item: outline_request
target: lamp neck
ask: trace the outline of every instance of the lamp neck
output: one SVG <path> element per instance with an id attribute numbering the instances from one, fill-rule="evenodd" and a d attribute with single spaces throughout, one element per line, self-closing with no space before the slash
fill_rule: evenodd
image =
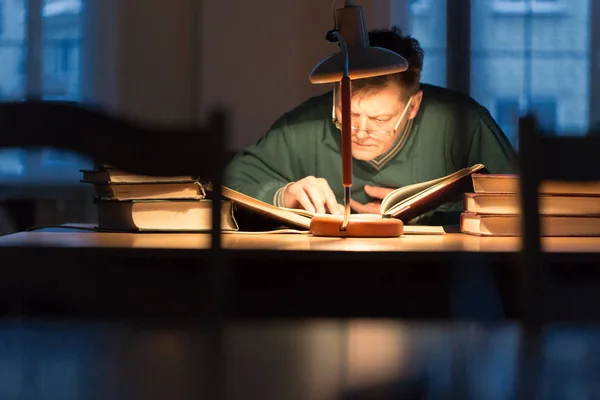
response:
<path id="1" fill-rule="evenodd" d="M 349 63 L 348 48 L 347 43 L 343 35 L 338 31 L 334 31 L 333 33 L 337 38 L 340 45 L 341 51 L 342 54 L 344 59 L 343 68 L 343 78 L 348 78 L 349 76 Z"/>
<path id="2" fill-rule="evenodd" d="M 345 39 L 348 49 L 359 47 L 360 48 L 365 48 L 370 46 L 368 32 L 366 25 L 365 11 L 363 6 L 347 5 L 344 7 L 336 10 L 337 29 Z"/>

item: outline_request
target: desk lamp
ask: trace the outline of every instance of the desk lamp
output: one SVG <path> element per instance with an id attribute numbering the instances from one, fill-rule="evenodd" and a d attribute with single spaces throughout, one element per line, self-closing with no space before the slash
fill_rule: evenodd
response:
<path id="1" fill-rule="evenodd" d="M 344 7 L 334 11 L 334 29 L 327 33 L 327 40 L 339 43 L 341 51 L 326 58 L 315 67 L 309 77 L 310 82 L 315 84 L 340 82 L 341 88 L 342 174 L 342 183 L 344 187 L 344 216 L 330 215 L 313 217 L 311 221 L 311 231 L 315 236 L 356 237 L 395 237 L 403 234 L 403 224 L 401 220 L 393 218 L 382 218 L 364 217 L 350 218 L 350 204 L 352 181 L 352 161 L 351 102 L 352 93 L 351 80 L 402 72 L 408 70 L 408 61 L 398 54 L 383 48 L 370 46 L 363 7 L 355 5 L 352 0 L 345 0 Z"/>

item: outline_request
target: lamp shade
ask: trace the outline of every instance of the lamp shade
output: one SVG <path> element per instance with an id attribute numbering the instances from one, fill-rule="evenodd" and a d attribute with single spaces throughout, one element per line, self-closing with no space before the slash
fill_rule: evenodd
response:
<path id="1" fill-rule="evenodd" d="M 309 81 L 314 84 L 339 82 L 344 75 L 347 66 L 348 77 L 352 80 L 390 74 L 407 71 L 409 64 L 405 58 L 393 51 L 379 47 L 370 46 L 364 7 L 353 4 L 353 1 L 345 0 L 345 7 L 335 10 L 335 26 L 333 31 L 328 32 L 327 37 L 331 42 L 333 37 L 340 42 L 340 52 L 331 55 L 320 62 L 312 71 L 309 76 Z M 347 54 L 348 65 L 345 64 Z"/>
<path id="2" fill-rule="evenodd" d="M 353 80 L 358 79 L 403 72 L 408 69 L 408 64 L 407 60 L 395 52 L 379 47 L 359 47 L 348 50 L 348 70 L 349 78 Z M 312 71 L 309 76 L 310 83 L 315 84 L 339 82 L 343 75 L 344 70 L 345 56 L 343 52 L 339 52 L 329 56 L 319 63 Z"/>

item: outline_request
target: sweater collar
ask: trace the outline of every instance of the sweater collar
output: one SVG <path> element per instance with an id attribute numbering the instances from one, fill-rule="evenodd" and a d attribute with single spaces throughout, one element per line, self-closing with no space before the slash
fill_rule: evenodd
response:
<path id="1" fill-rule="evenodd" d="M 401 132 L 395 140 L 393 144 L 388 151 L 381 155 L 367 162 L 369 164 L 379 171 L 382 168 L 392 159 L 397 155 L 404 146 L 409 136 L 413 126 L 413 119 L 409 119 Z"/>

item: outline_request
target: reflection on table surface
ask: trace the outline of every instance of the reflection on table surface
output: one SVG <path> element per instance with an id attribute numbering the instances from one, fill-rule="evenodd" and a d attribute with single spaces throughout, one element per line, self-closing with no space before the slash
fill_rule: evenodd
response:
<path id="1" fill-rule="evenodd" d="M 520 237 L 478 237 L 457 233 L 450 233 L 443 235 L 407 235 L 397 238 L 338 238 L 316 237 L 305 234 L 222 234 L 222 247 L 229 249 L 309 250 L 326 251 L 369 251 L 382 252 L 389 251 L 412 252 L 470 251 L 475 252 L 514 252 L 520 249 Z M 0 247 L 15 246 L 89 247 L 98 248 L 133 248 L 148 249 L 152 248 L 175 249 L 208 249 L 210 245 L 210 234 L 161 233 L 116 233 L 64 230 L 54 232 L 35 231 L 18 233 L 0 237 Z M 542 242 L 545 250 L 555 252 L 586 252 L 595 253 L 600 251 L 600 238 L 544 238 Z"/>
<path id="2" fill-rule="evenodd" d="M 227 323 L 224 332 L 224 345 L 227 399 L 365 399 L 414 398 L 447 399 L 459 389 L 463 399 L 511 399 L 519 332 L 517 326 L 507 325 L 484 328 L 473 325 L 413 324 L 383 320 L 361 320 L 341 321 L 319 320 L 315 321 L 240 321 Z M 4 322 L 0 326 L 0 399 L 199 399 L 212 382 L 208 376 L 212 363 L 209 357 L 210 344 L 206 331 L 199 327 L 175 326 L 160 328 L 141 325 L 40 322 Z M 591 399 L 600 397 L 600 386 L 596 378 L 600 370 L 600 330 L 561 327 L 549 330 L 545 337 L 544 364 L 540 394 L 543 399 Z"/>

